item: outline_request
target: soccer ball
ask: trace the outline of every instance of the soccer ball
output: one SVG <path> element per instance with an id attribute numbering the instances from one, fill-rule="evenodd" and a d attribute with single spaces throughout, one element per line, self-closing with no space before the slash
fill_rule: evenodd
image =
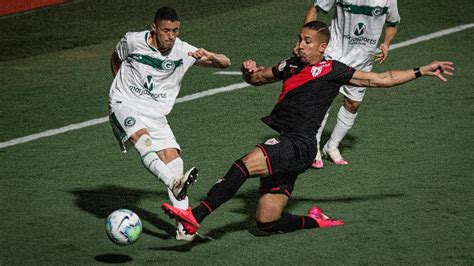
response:
<path id="1" fill-rule="evenodd" d="M 120 209 L 113 212 L 107 217 L 106 222 L 106 231 L 108 236 L 111 241 L 118 245 L 128 245 L 133 243 L 137 241 L 142 231 L 142 224 L 140 219 L 136 213 L 127 209 Z"/>

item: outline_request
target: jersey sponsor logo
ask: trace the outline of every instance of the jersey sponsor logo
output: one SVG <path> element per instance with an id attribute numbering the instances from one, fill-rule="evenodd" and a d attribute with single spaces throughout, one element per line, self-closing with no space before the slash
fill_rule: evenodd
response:
<path id="1" fill-rule="evenodd" d="M 143 87 L 147 90 L 150 91 L 154 90 L 153 89 L 153 77 L 151 75 L 147 75 L 147 77 L 145 79 Z"/>
<path id="2" fill-rule="evenodd" d="M 136 121 L 134 117 L 127 117 L 124 121 L 125 128 L 126 127 L 133 127 L 136 123 Z"/>
<path id="3" fill-rule="evenodd" d="M 364 34 L 365 30 L 366 27 L 364 23 L 358 23 L 354 28 L 354 33 L 356 36 L 360 36 Z"/>
<path id="4" fill-rule="evenodd" d="M 153 93 L 147 89 L 145 88 L 139 88 L 132 85 L 130 85 L 129 88 L 130 91 L 135 94 L 139 96 L 143 96 L 148 97 L 156 101 L 159 101 L 159 99 L 163 99 L 167 98 L 167 97 L 166 93 Z"/>
<path id="5" fill-rule="evenodd" d="M 355 25 L 353 29 L 353 34 L 356 36 L 353 36 L 349 34 L 343 35 L 344 39 L 348 39 L 350 45 L 376 45 L 377 41 L 377 40 L 369 38 L 362 36 L 365 34 L 367 26 L 364 23 L 360 22 Z"/>

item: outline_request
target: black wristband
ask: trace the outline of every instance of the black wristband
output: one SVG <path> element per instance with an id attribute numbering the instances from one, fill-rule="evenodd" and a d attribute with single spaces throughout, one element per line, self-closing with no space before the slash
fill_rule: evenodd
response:
<path id="1" fill-rule="evenodd" d="M 421 71 L 420 73 L 420 68 L 418 67 L 413 69 L 415 76 L 415 78 L 418 78 L 422 76 Z"/>

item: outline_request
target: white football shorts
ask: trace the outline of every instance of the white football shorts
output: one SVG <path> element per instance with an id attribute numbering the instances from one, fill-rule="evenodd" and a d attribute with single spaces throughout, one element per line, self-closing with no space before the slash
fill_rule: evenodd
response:
<path id="1" fill-rule="evenodd" d="M 159 151 L 170 148 L 181 150 L 171 129 L 167 122 L 166 117 L 153 118 L 154 119 L 141 115 L 125 104 L 121 103 L 116 103 L 111 106 L 111 112 L 109 119 L 115 136 L 123 153 L 128 151 L 126 149 L 134 145 L 129 140 L 130 136 L 139 130 L 145 128 L 148 130 L 149 134 L 153 141 L 155 146 L 157 146 Z"/>
<path id="2" fill-rule="evenodd" d="M 354 101 L 362 102 L 363 99 L 365 95 L 366 89 L 366 87 L 357 87 L 349 85 L 343 85 L 342 87 L 341 85 L 339 92 L 348 98 Z"/>
<path id="3" fill-rule="evenodd" d="M 339 92 L 348 98 L 354 101 L 362 102 L 367 88 L 365 87 L 359 87 L 348 85 L 343 85 L 342 87 L 341 85 Z M 370 64 L 364 66 L 359 70 L 370 72 L 373 66 L 370 62 Z"/>

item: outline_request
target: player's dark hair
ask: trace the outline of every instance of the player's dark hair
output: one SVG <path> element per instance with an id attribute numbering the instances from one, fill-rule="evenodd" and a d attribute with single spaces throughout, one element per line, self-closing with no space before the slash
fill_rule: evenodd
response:
<path id="1" fill-rule="evenodd" d="M 155 14 L 154 21 L 154 22 L 158 22 L 164 20 L 176 21 L 180 21 L 180 20 L 176 11 L 176 10 L 170 7 L 166 6 L 165 6 L 158 9 Z"/>
<path id="2" fill-rule="evenodd" d="M 330 36 L 330 32 L 328 27 L 326 23 L 319 21 L 310 21 L 303 26 L 304 28 L 308 28 L 316 31 L 321 39 L 322 42 L 329 42 Z"/>

